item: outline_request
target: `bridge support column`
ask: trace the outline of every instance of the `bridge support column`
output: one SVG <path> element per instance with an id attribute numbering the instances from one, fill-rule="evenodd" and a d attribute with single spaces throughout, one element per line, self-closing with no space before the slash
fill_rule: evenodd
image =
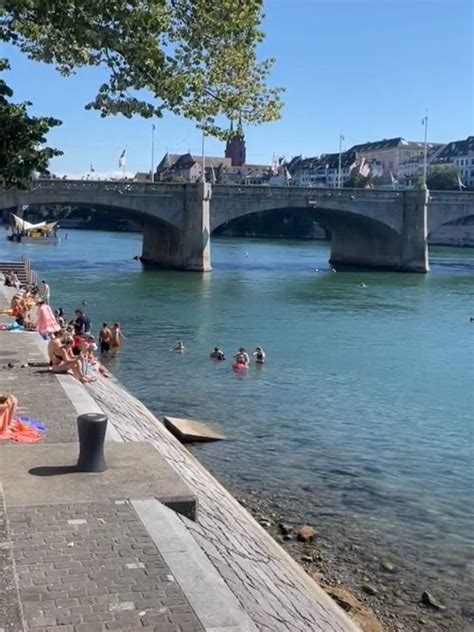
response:
<path id="1" fill-rule="evenodd" d="M 401 269 L 405 271 L 424 273 L 429 272 L 428 239 L 428 210 L 429 192 L 426 188 L 415 191 L 404 191 L 404 205 L 403 224 L 401 236 Z"/>
<path id="2" fill-rule="evenodd" d="M 169 227 L 164 228 L 154 223 L 145 223 L 144 232 L 142 258 L 143 262 L 165 268 L 203 272 L 211 270 L 210 253 L 210 201 L 212 192 L 210 183 L 200 183 L 196 185 L 184 186 L 184 193 L 181 230 L 175 230 Z"/>

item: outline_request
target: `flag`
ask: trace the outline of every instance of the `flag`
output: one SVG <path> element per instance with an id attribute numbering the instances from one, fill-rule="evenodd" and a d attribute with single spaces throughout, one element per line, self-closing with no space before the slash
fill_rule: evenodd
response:
<path id="1" fill-rule="evenodd" d="M 291 181 L 292 177 L 287 168 L 285 166 L 285 180 L 287 185 L 289 185 L 290 181 Z"/>
<path id="2" fill-rule="evenodd" d="M 90 165 L 90 172 L 95 172 L 95 169 L 92 163 Z"/>
<path id="3" fill-rule="evenodd" d="M 126 149 L 124 148 L 119 158 L 119 168 L 121 168 L 125 166 L 126 158 Z"/>
<path id="4" fill-rule="evenodd" d="M 395 177 L 392 172 L 390 172 L 390 176 L 393 189 L 398 183 L 398 179 L 396 178 Z"/>
<path id="5" fill-rule="evenodd" d="M 271 170 L 273 175 L 277 175 L 279 170 L 279 162 L 274 152 L 272 159 L 271 168 Z"/>
<path id="6" fill-rule="evenodd" d="M 365 158 L 366 157 L 362 157 L 359 167 L 359 174 L 363 177 L 368 177 L 370 174 L 370 166 L 366 163 Z"/>
<path id="7" fill-rule="evenodd" d="M 466 188 L 466 186 L 462 181 L 460 176 L 458 174 L 457 178 L 459 190 L 462 191 L 463 188 Z"/>

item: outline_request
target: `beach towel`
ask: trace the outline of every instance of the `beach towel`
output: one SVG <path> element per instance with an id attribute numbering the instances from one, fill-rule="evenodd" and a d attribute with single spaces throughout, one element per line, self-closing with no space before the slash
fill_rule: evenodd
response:
<path id="1" fill-rule="evenodd" d="M 10 426 L 6 431 L 7 432 L 0 433 L 0 440 L 11 440 L 20 443 L 34 443 L 38 442 L 43 438 L 42 433 L 35 428 L 29 425 L 19 421 L 13 421 Z"/>
<path id="2" fill-rule="evenodd" d="M 21 416 L 17 416 L 17 421 L 30 426 L 30 427 L 34 428 L 40 432 L 45 432 L 46 430 L 46 425 L 41 421 L 28 416 L 29 415 L 19 415 Z"/>
<path id="3" fill-rule="evenodd" d="M 45 304 L 41 304 L 38 309 L 38 320 L 37 325 L 40 335 L 45 336 L 48 334 L 53 333 L 60 330 L 60 327 L 56 320 L 52 311 L 49 305 Z"/>

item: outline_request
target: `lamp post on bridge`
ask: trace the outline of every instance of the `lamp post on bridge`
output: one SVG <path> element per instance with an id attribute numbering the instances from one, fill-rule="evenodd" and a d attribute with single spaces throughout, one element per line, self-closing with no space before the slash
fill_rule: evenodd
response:
<path id="1" fill-rule="evenodd" d="M 423 179 L 422 177 L 423 188 L 426 189 L 427 187 L 427 163 L 428 147 L 427 143 L 428 133 L 428 110 L 425 111 L 425 116 L 422 120 L 422 125 L 424 125 L 424 143 L 423 166 Z"/>
<path id="2" fill-rule="evenodd" d="M 204 183 L 206 182 L 206 178 L 205 169 L 206 168 L 205 161 L 205 132 L 206 131 L 202 130 L 202 182 Z"/>
<path id="3" fill-rule="evenodd" d="M 345 139 L 343 134 L 341 132 L 339 139 L 339 150 L 338 171 L 338 183 L 337 188 L 341 188 L 342 168 L 342 143 Z"/>
<path id="4" fill-rule="evenodd" d="M 154 161 L 155 155 L 154 145 L 155 135 L 155 125 L 153 122 L 152 126 L 151 139 L 151 162 L 150 181 L 153 182 L 154 180 L 154 165 L 155 159 Z"/>

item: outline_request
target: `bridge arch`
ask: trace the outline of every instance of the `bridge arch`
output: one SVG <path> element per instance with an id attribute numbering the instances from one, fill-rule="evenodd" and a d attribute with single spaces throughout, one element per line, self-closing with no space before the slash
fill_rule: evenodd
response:
<path id="1" fill-rule="evenodd" d="M 211 226 L 213 231 L 240 218 L 263 214 L 268 215 L 303 211 L 321 226 L 330 237 L 331 251 L 329 262 L 337 268 L 366 266 L 393 269 L 399 265 L 401 243 L 401 235 L 396 229 L 381 220 L 329 206 L 324 207 L 292 206 L 284 206 L 272 207 L 270 204 L 268 208 L 263 208 L 256 211 L 248 208 L 230 219 Z M 374 266 L 374 260 L 380 262 Z"/>
<path id="2" fill-rule="evenodd" d="M 121 193 L 117 192 L 113 195 L 95 194 L 87 190 L 83 191 L 71 190 L 40 189 L 29 191 L 0 191 L 0 209 L 19 207 L 26 205 L 69 205 L 93 208 L 114 210 L 118 216 L 131 219 L 142 225 L 149 222 L 179 231 L 179 212 L 169 213 L 166 208 L 161 208 L 160 199 L 156 200 L 154 204 L 146 203 L 141 199 L 126 192 Z"/>

